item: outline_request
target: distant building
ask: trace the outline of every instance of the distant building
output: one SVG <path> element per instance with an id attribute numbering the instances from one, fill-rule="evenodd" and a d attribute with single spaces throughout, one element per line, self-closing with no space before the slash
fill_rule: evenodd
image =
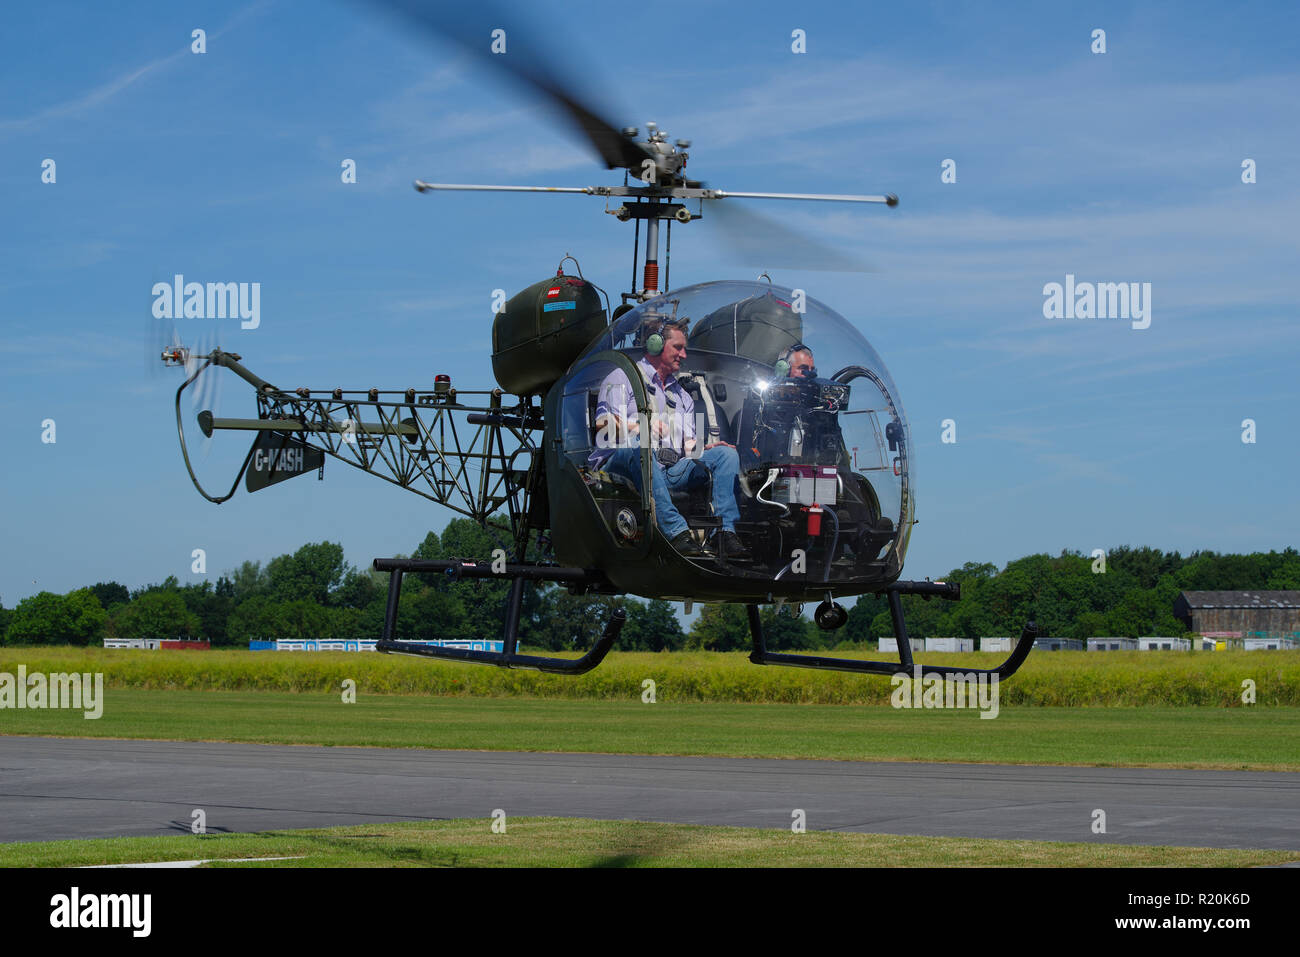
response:
<path id="1" fill-rule="evenodd" d="M 159 639 L 155 638 L 141 639 L 107 638 L 103 641 L 104 648 L 156 650 L 210 650 L 210 644 L 209 640 L 183 639 Z"/>
<path id="2" fill-rule="evenodd" d="M 274 650 L 283 651 L 375 651 L 376 639 L 279 639 L 274 644 Z"/>
<path id="3" fill-rule="evenodd" d="M 1243 641 L 1244 650 L 1294 650 L 1300 647 L 1300 642 L 1293 638 L 1283 637 L 1267 638 L 1266 637 L 1246 637 Z"/>
<path id="4" fill-rule="evenodd" d="M 1199 647 L 1203 650 L 1223 650 L 1242 649 L 1243 635 L 1239 630 L 1230 632 L 1202 632 L 1199 637 L 1200 641 Z"/>
<path id="5" fill-rule="evenodd" d="M 930 652 L 969 652 L 974 650 L 974 643 L 972 639 L 952 637 L 927 637 L 924 643 L 924 650 Z"/>
<path id="6" fill-rule="evenodd" d="M 1083 640 L 1066 638 L 1048 637 L 1039 637 L 1035 643 L 1034 648 L 1047 651 L 1058 651 L 1062 650 L 1073 651 L 1080 651 L 1084 650 Z"/>
<path id="7" fill-rule="evenodd" d="M 1013 646 L 1013 639 L 1008 636 L 1003 637 L 981 637 L 979 640 L 979 650 L 983 652 L 1008 652 L 1012 650 Z"/>
<path id="8" fill-rule="evenodd" d="M 1098 637 L 1087 639 L 1087 651 L 1138 650 L 1138 639 L 1125 637 Z"/>
<path id="9" fill-rule="evenodd" d="M 1139 649 L 1144 651 L 1155 650 L 1168 650 L 1187 651 L 1191 649 L 1191 642 L 1190 638 L 1176 637 L 1145 636 L 1137 639 Z"/>
<path id="10" fill-rule="evenodd" d="M 374 652 L 377 639 L 290 639 L 264 640 L 250 639 L 249 650 L 294 651 L 327 651 Z M 501 652 L 504 644 L 502 640 L 464 639 L 433 640 L 413 639 L 404 641 L 408 644 L 447 647 L 467 650 Z"/>
<path id="11" fill-rule="evenodd" d="M 1185 591 L 1174 601 L 1173 615 L 1186 623 L 1190 631 L 1207 637 L 1224 638 L 1300 639 L 1300 591 Z"/>
<path id="12" fill-rule="evenodd" d="M 881 637 L 879 640 L 878 650 L 882 652 L 889 652 L 898 653 L 897 639 L 894 637 Z M 910 647 L 913 652 L 920 652 L 925 650 L 925 643 L 923 639 L 915 638 L 909 638 Z"/>

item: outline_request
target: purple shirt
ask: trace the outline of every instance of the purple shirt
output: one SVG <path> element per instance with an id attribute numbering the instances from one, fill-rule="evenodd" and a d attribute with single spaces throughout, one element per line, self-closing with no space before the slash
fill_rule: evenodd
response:
<path id="1" fill-rule="evenodd" d="M 643 356 L 637 363 L 646 391 L 654 421 L 660 421 L 668 425 L 669 433 L 665 436 L 654 435 L 654 428 L 645 430 L 652 448 L 669 448 L 685 455 L 687 442 L 697 439 L 693 399 L 676 379 L 671 376 L 665 381 Z M 600 469 L 615 449 L 623 447 L 639 447 L 643 437 L 639 434 L 628 436 L 626 427 L 634 423 L 641 427 L 640 418 L 631 384 L 622 369 L 615 369 L 602 382 L 599 389 L 596 422 L 616 415 L 626 426 L 616 432 L 609 424 L 596 430 L 596 447 L 589 458 L 589 466 Z"/>

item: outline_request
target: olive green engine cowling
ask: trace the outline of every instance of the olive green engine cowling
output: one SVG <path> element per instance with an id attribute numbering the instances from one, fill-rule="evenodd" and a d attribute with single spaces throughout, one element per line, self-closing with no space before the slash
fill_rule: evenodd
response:
<path id="1" fill-rule="evenodd" d="M 498 385 L 508 393 L 521 396 L 545 393 L 565 372 L 576 358 L 608 324 L 608 318 L 596 288 L 581 278 L 558 275 L 537 282 L 512 297 L 494 319 L 492 366 Z"/>

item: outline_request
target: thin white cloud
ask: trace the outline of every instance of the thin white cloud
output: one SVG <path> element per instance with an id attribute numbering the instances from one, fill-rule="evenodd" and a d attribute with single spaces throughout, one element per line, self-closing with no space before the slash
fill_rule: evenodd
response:
<path id="1" fill-rule="evenodd" d="M 186 45 L 174 53 L 154 60 L 104 83 L 76 97 L 48 107 L 30 116 L 11 119 L 0 119 L 0 131 L 19 131 L 32 129 L 51 121 L 82 114 L 109 101 L 145 77 L 163 70 L 187 56 L 192 55 L 190 45 Z M 237 13 L 221 29 L 207 35 L 208 43 L 218 38 L 267 6 L 269 0 L 259 0 Z"/>
<path id="2" fill-rule="evenodd" d="M 681 136 L 698 129 L 702 148 L 728 151 L 728 161 L 770 163 L 775 155 L 766 134 L 754 149 L 756 131 L 779 130 L 782 148 L 802 161 L 818 156 L 843 162 L 845 140 L 858 145 L 854 168 L 861 168 L 879 157 L 934 146 L 948 150 L 942 155 L 1000 158 L 1006 177 L 1020 183 L 1060 181 L 1066 166 L 1073 170 L 1095 167 L 1097 156 L 1105 155 L 1104 169 L 1157 170 L 1168 180 L 1222 161 L 1224 150 L 1244 141 L 1261 151 L 1294 140 L 1294 132 L 1283 125 L 1259 120 L 1294 114 L 1295 75 L 1282 73 L 1217 81 L 1132 83 L 1128 77 L 1099 77 L 1077 66 L 1027 77 L 976 78 L 953 69 L 917 71 L 915 64 L 864 58 L 816 69 L 804 65 L 766 70 L 762 82 L 709 98 L 711 109 L 681 117 Z M 701 84 L 726 89 L 725 77 L 714 77 Z M 808 134 L 838 134 L 833 146 Z M 739 144 L 747 147 L 740 157 L 725 148 Z"/>
<path id="3" fill-rule="evenodd" d="M 145 364 L 145 358 L 149 351 L 145 343 L 103 334 L 87 333 L 68 335 L 40 333 L 0 339 L 0 356 L 5 357 L 5 366 L 10 377 L 33 376 L 64 376 L 107 367 L 118 367 L 128 376 L 134 376 Z"/>

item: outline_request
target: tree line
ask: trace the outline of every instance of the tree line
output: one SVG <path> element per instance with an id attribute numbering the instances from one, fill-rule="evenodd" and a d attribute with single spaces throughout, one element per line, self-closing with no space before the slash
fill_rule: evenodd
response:
<path id="1" fill-rule="evenodd" d="M 212 581 L 182 584 L 174 576 L 131 592 L 118 582 L 103 582 L 62 595 L 42 591 L 7 611 L 0 605 L 0 634 L 5 645 L 63 644 L 98 645 L 106 638 L 203 638 L 218 646 L 247 647 L 250 639 L 333 638 L 377 638 L 383 630 L 389 575 L 347 565 L 340 543 L 310 543 L 265 563 L 246 561 Z M 552 650 L 589 648 L 603 630 L 616 606 L 628 614 L 618 646 L 628 650 L 669 650 L 685 646 L 685 635 L 670 603 L 609 596 L 576 596 L 557 586 L 526 589 L 519 637 L 526 645 Z M 405 575 L 394 637 L 405 640 L 445 638 L 500 638 L 509 582 L 494 580 L 454 581 L 441 574 Z M 508 540 L 466 519 L 456 519 L 440 533 L 430 531 L 409 556 L 421 559 L 485 557 Z"/>
<path id="2" fill-rule="evenodd" d="M 0 612 L 0 635 L 6 645 L 60 644 L 97 645 L 105 638 L 205 638 L 215 646 L 246 647 L 250 639 L 379 637 L 385 613 L 388 575 L 346 565 L 341 544 L 321 541 L 261 563 L 249 561 L 211 581 L 181 585 L 176 577 L 132 591 L 113 581 L 59 595 L 44 591 Z M 1300 590 L 1300 555 L 1294 548 L 1246 555 L 1196 552 L 1186 557 L 1150 547 L 1121 546 L 1106 553 L 1104 561 L 1076 552 L 1030 555 L 1010 562 L 1001 570 L 991 563 L 967 563 L 944 578 L 963 587 L 958 603 L 907 595 L 902 601 L 911 636 L 1017 636 L 1026 620 L 1034 619 L 1045 637 L 1184 635 L 1188 628 L 1172 614 L 1174 600 L 1182 590 Z M 561 586 L 526 587 L 519 634 L 524 646 L 548 650 L 586 650 L 597 640 L 616 607 L 628 614 L 618 645 L 622 650 L 739 650 L 750 646 L 747 618 L 742 605 L 706 605 L 687 633 L 668 602 L 619 596 L 573 595 Z M 406 575 L 395 628 L 398 639 L 501 638 L 508 580 L 454 581 L 440 574 Z M 769 648 L 813 650 L 870 643 L 894 633 L 885 597 L 866 595 L 857 600 L 843 629 L 825 633 L 811 621 L 810 609 L 765 607 L 761 612 Z M 410 555 L 414 558 L 487 558 L 505 539 L 467 519 L 456 519 L 440 533 L 430 531 Z"/>

